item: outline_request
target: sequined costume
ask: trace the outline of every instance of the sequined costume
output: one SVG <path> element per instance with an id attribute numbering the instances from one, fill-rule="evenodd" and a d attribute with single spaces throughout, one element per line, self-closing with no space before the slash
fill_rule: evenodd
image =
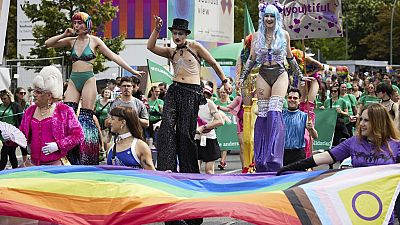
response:
<path id="1" fill-rule="evenodd" d="M 34 113 L 38 105 L 31 105 L 25 112 L 21 123 L 20 130 L 24 133 L 27 138 L 28 144 L 31 148 L 32 163 L 36 165 L 40 165 L 44 163 L 59 160 L 63 157 L 75 147 L 80 145 L 84 138 L 82 130 L 73 112 L 69 108 L 69 107 L 62 103 L 57 103 L 52 118 L 47 118 L 41 121 L 38 121 L 33 118 Z M 41 150 L 45 142 L 52 142 L 52 140 L 56 142 L 59 149 L 60 150 L 48 155 L 44 155 Z M 42 137 L 35 136 L 33 133 L 41 134 L 41 133 L 38 129 L 34 132 L 31 130 L 37 125 L 31 124 L 40 122 L 44 123 L 49 122 L 46 126 L 52 130 L 44 129 L 42 130 Z M 52 137 L 48 137 L 50 133 Z"/>
<path id="2" fill-rule="evenodd" d="M 277 171 L 278 169 L 282 167 L 283 161 L 284 140 L 285 132 L 285 126 L 282 118 L 283 98 L 282 96 L 272 96 L 268 99 L 259 99 L 258 104 L 258 116 L 256 120 L 254 134 L 254 159 L 257 172 Z M 263 47 L 259 49 L 256 49 L 257 55 L 257 62 L 262 65 L 259 72 L 260 76 L 272 87 L 277 79 L 285 73 L 285 70 L 283 66 L 283 60 L 285 57 L 286 51 L 273 50 Z"/>
<path id="3" fill-rule="evenodd" d="M 255 89 L 255 79 L 256 75 L 251 75 L 244 81 L 244 88 L 242 89 L 243 107 L 244 112 L 243 115 L 243 143 L 244 147 L 243 158 L 243 167 L 248 168 L 250 164 L 254 161 L 254 123 L 256 116 L 252 111 L 252 107 L 253 103 L 252 99 L 253 93 Z M 246 105 L 249 101 L 251 104 Z"/>
<path id="4" fill-rule="evenodd" d="M 82 165 L 98 165 L 99 161 L 100 143 L 99 132 L 95 123 L 93 119 L 94 111 L 89 109 L 81 108 L 78 118 L 83 130 L 85 138 L 83 142 L 82 142 L 80 146 L 81 162 Z"/>
<path id="5" fill-rule="evenodd" d="M 254 124 L 253 120 L 255 120 L 256 116 L 252 111 L 253 100 L 252 102 L 253 93 L 255 90 L 255 80 L 258 70 L 254 69 L 250 72 L 255 72 L 255 74 L 251 74 L 245 80 L 241 91 L 243 104 L 243 168 L 243 172 L 248 172 L 249 165 L 253 163 L 254 159 L 254 149 L 253 145 L 254 141 L 253 137 Z M 251 45 L 252 39 L 253 37 L 251 33 L 250 35 L 246 36 L 244 48 L 241 50 L 240 60 L 237 59 L 236 72 L 239 76 L 242 71 L 241 70 L 248 59 L 250 55 Z"/>
<path id="6" fill-rule="evenodd" d="M 177 171 L 177 158 L 179 161 L 179 172 L 188 173 L 200 173 L 197 158 L 197 146 L 194 139 L 196 130 L 199 105 L 205 104 L 206 100 L 203 95 L 201 85 L 174 82 L 169 88 L 165 98 L 165 103 L 163 111 L 162 120 L 158 136 L 157 169 L 164 171 L 166 170 Z"/>
<path id="7" fill-rule="evenodd" d="M 78 120 L 83 130 L 84 134 L 84 140 L 79 147 L 79 149 L 77 148 L 72 149 L 67 155 L 68 159 L 72 165 L 99 165 L 99 155 L 100 147 L 99 143 L 100 143 L 99 133 L 93 119 L 94 111 L 89 109 L 81 108 L 79 113 Z M 66 102 L 65 104 L 73 108 L 76 113 L 79 104 L 72 102 Z"/>

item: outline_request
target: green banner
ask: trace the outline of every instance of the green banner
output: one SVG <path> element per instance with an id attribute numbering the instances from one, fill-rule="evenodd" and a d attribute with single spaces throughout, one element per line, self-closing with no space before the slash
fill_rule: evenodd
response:
<path id="1" fill-rule="evenodd" d="M 240 150 L 240 148 L 237 135 L 237 121 L 234 115 L 231 114 L 226 112 L 226 116 L 232 121 L 230 123 L 226 122 L 223 126 L 216 128 L 216 132 L 217 138 L 221 151 L 231 150 L 238 151 Z"/>
<path id="2" fill-rule="evenodd" d="M 335 129 L 337 114 L 336 109 L 324 109 L 326 110 L 314 109 L 316 121 L 315 122 L 315 129 L 317 130 L 318 134 L 318 139 L 314 140 L 313 147 L 314 151 L 317 150 L 328 150 L 331 148 Z"/>
<path id="3" fill-rule="evenodd" d="M 174 75 L 172 74 L 166 69 L 162 66 L 148 59 L 147 60 L 147 61 L 150 77 L 152 83 L 159 82 L 164 82 L 168 84 L 172 84 Z"/>
<path id="4" fill-rule="evenodd" d="M 243 43 L 239 42 L 241 43 L 235 43 L 227 44 L 215 47 L 210 50 L 210 53 L 215 60 L 222 66 L 235 66 L 236 64 L 237 59 L 240 55 L 240 53 L 243 48 Z M 205 62 L 203 62 L 205 66 L 209 67 L 208 63 L 204 61 Z"/>

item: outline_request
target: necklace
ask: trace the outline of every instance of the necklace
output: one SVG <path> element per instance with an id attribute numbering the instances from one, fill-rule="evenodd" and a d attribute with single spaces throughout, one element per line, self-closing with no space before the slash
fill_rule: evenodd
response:
<path id="1" fill-rule="evenodd" d="M 266 34 L 266 42 L 268 46 L 272 44 L 273 39 L 273 35 L 270 35 Z"/>
<path id="2" fill-rule="evenodd" d="M 133 135 L 129 132 L 126 133 L 118 135 L 117 139 L 117 143 L 118 142 L 122 140 L 132 136 Z"/>
<path id="3" fill-rule="evenodd" d="M 49 113 L 51 110 L 52 105 L 48 105 L 46 108 L 48 109 L 46 110 L 43 112 L 42 113 L 42 109 L 40 106 L 39 108 L 39 112 L 42 117 L 43 117 L 48 114 L 49 114 Z M 44 108 L 46 107 L 42 107 Z"/>

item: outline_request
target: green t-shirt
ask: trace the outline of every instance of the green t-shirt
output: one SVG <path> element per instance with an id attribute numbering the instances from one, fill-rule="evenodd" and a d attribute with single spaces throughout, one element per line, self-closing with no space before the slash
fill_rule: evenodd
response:
<path id="1" fill-rule="evenodd" d="M 11 104 L 10 103 L 9 107 L 4 105 L 5 104 L 0 104 L 0 121 L 10 124 L 14 126 L 16 125 L 16 122 L 14 118 L 11 106 Z M 0 134 L 0 140 L 3 141 L 3 139 Z"/>
<path id="2" fill-rule="evenodd" d="M 107 118 L 110 111 L 110 107 L 111 103 L 108 103 L 105 107 L 100 103 L 100 99 L 97 99 L 95 105 L 95 111 L 99 121 L 100 125 L 100 126 L 103 130 L 105 127 L 104 123 L 105 123 L 106 118 Z"/>
<path id="3" fill-rule="evenodd" d="M 400 90 L 396 85 L 392 85 L 392 89 L 395 91 L 398 91 L 396 92 L 400 94 Z"/>
<path id="4" fill-rule="evenodd" d="M 339 97 L 343 99 L 348 103 L 349 115 L 349 116 L 353 116 L 354 115 L 353 108 L 353 107 L 356 108 L 357 106 L 357 101 L 354 95 L 352 94 L 346 94 L 344 97 L 342 96 Z"/>
<path id="5" fill-rule="evenodd" d="M 287 95 L 284 99 L 283 106 L 284 111 L 286 109 L 288 109 L 288 106 Z"/>
<path id="6" fill-rule="evenodd" d="M 348 107 L 347 102 L 344 100 L 340 98 L 336 101 L 331 100 L 333 99 L 329 99 L 325 100 L 324 105 L 324 106 L 326 109 L 329 108 L 334 108 L 341 107 L 339 108 L 343 111 L 345 111 L 345 109 L 349 109 L 346 107 Z M 344 118 L 344 116 L 338 114 L 339 117 Z"/>
<path id="7" fill-rule="evenodd" d="M 11 104 L 7 106 L 3 105 L 5 104 L 0 104 L 0 121 L 8 123 L 14 126 L 16 125 L 16 122 L 14 118 L 12 109 Z"/>
<path id="8" fill-rule="evenodd" d="M 382 100 L 374 96 L 366 95 L 364 95 L 360 98 L 359 103 L 363 105 L 363 106 L 367 106 L 372 103 L 380 103 L 381 101 Z"/>
<path id="9" fill-rule="evenodd" d="M 153 122 L 157 122 L 162 119 L 161 118 L 160 107 L 163 107 L 164 105 L 164 101 L 161 99 L 157 99 L 153 101 L 149 99 L 148 98 L 148 103 L 150 108 L 149 109 L 149 121 L 153 123 Z"/>
<path id="10" fill-rule="evenodd" d="M 217 99 L 217 100 L 213 102 L 217 105 L 226 107 L 227 106 L 230 104 L 231 100 L 229 100 L 226 102 L 222 103 L 220 99 Z"/>
<path id="11" fill-rule="evenodd" d="M 314 100 L 315 108 L 318 109 L 322 106 L 324 105 L 324 101 L 323 103 L 321 97 L 319 94 L 316 96 L 315 102 Z"/>

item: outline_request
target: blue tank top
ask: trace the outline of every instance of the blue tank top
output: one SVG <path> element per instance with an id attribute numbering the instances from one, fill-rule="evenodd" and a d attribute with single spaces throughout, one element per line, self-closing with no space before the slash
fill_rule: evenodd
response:
<path id="1" fill-rule="evenodd" d="M 286 110 L 285 110 L 282 115 L 285 125 L 286 129 L 285 134 L 285 149 L 305 148 L 305 141 L 304 137 L 306 126 L 307 118 L 307 114 L 299 110 L 293 112 Z"/>
<path id="2" fill-rule="evenodd" d="M 143 168 L 140 164 L 140 160 L 137 155 L 135 150 L 138 139 L 134 138 L 133 142 L 131 147 L 123 151 L 119 152 L 116 153 L 115 161 L 114 164 L 112 158 L 113 152 L 112 154 L 113 145 L 110 149 L 108 153 L 107 161 L 107 165 L 111 165 L 124 166 L 135 168 Z"/>
<path id="3" fill-rule="evenodd" d="M 73 46 L 71 50 L 71 55 L 70 55 L 72 62 L 73 63 L 77 61 L 84 61 L 88 63 L 92 64 L 90 61 L 96 58 L 96 56 L 90 47 L 90 38 L 89 36 L 89 41 L 84 50 L 81 54 L 81 56 L 78 56 L 76 52 L 74 47 L 77 39 L 75 39 Z"/>

